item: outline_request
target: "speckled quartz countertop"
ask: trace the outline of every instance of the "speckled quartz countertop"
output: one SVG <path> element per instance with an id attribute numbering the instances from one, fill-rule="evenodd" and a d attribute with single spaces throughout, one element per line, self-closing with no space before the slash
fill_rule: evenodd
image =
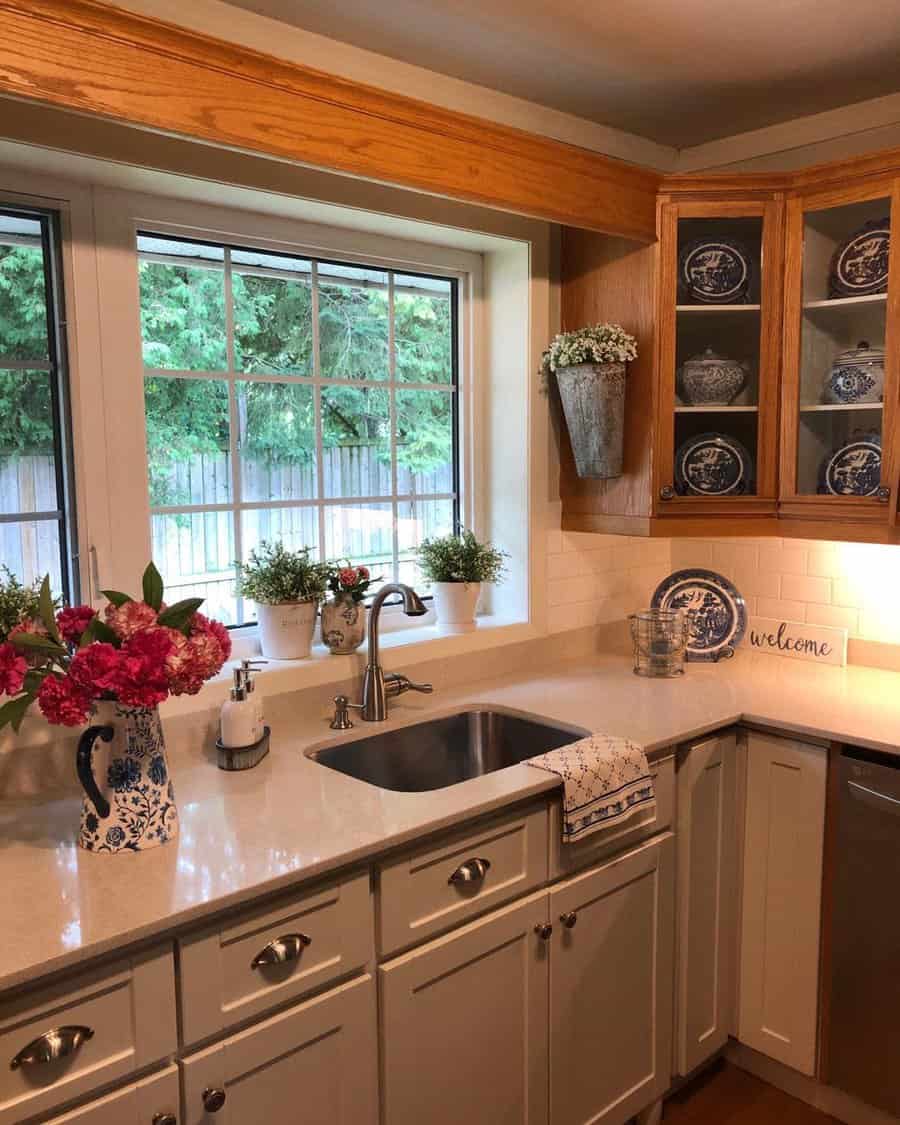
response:
<path id="1" fill-rule="evenodd" d="M 329 693 L 325 689 L 315 714 L 277 719 L 269 756 L 258 768 L 238 774 L 219 771 L 208 748 L 177 749 L 170 761 L 182 820 L 178 841 L 146 853 L 118 856 L 88 854 L 74 846 L 80 799 L 77 792 L 0 804 L 0 992 L 219 910 L 372 856 L 398 844 L 554 788 L 553 776 L 521 764 L 442 790 L 412 794 L 383 791 L 330 770 L 303 756 L 306 749 L 343 736 L 330 731 L 324 718 Z M 608 655 L 442 691 L 438 682 L 433 697 L 407 695 L 394 703 L 388 727 L 474 703 L 494 703 L 588 729 L 621 734 L 643 744 L 651 752 L 741 720 L 893 752 L 900 746 L 900 674 L 859 667 L 823 668 L 796 661 L 744 653 L 720 666 L 693 665 L 679 680 L 645 680 L 634 676 L 624 656 Z M 369 734 L 368 726 L 358 723 L 351 736 Z"/>

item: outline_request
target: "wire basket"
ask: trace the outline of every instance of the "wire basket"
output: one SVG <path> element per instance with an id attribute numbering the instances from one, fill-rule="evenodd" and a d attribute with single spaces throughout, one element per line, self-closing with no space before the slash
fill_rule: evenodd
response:
<path id="1" fill-rule="evenodd" d="M 690 633 L 688 614 L 682 610 L 650 609 L 629 616 L 633 643 L 634 661 L 634 673 L 650 677 L 671 677 L 683 674 L 685 670 L 686 651 Z"/>

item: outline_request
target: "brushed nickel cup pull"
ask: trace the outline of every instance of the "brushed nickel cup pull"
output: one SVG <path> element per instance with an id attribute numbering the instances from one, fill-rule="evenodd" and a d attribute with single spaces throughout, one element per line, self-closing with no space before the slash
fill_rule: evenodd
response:
<path id="1" fill-rule="evenodd" d="M 23 1066 L 27 1067 L 49 1063 L 73 1054 L 87 1041 L 94 1037 L 94 1031 L 90 1027 L 77 1025 L 68 1025 L 50 1030 L 29 1043 L 18 1052 L 10 1062 L 10 1070 L 16 1070 Z"/>
<path id="2" fill-rule="evenodd" d="M 300 956 L 304 948 L 310 945 L 312 940 L 307 934 L 297 932 L 280 936 L 264 947 L 251 961 L 251 969 L 256 969 L 263 966 L 279 964 L 297 960 Z"/>
<path id="3" fill-rule="evenodd" d="M 577 922 L 577 913 L 573 911 L 570 911 L 560 914 L 560 921 L 564 926 L 565 928 L 570 930 L 574 928 Z"/>
<path id="4" fill-rule="evenodd" d="M 203 1091 L 202 1097 L 202 1101 L 204 1109 L 207 1113 L 216 1113 L 223 1107 L 226 1101 L 226 1093 L 223 1089 L 215 1088 L 208 1088 Z"/>
<path id="5" fill-rule="evenodd" d="M 533 931 L 544 941 L 549 940 L 552 935 L 553 929 L 552 923 L 547 922 L 536 924 Z"/>
<path id="6" fill-rule="evenodd" d="M 448 884 L 457 885 L 473 883 L 482 881 L 491 866 L 490 861 L 485 858 L 473 857 L 459 866 L 448 878 Z"/>
<path id="7" fill-rule="evenodd" d="M 166 1113 L 158 1113 L 153 1116 L 151 1125 L 177 1125 L 177 1119 L 174 1114 Z"/>

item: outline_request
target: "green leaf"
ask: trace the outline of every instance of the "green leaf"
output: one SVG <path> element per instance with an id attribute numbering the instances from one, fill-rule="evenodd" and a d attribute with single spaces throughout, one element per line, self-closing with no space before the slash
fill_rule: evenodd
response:
<path id="1" fill-rule="evenodd" d="M 27 672 L 24 679 L 24 690 L 30 694 L 36 694 L 41 684 L 48 673 L 44 670 L 32 669 Z"/>
<path id="2" fill-rule="evenodd" d="M 155 610 L 159 610 L 163 599 L 164 587 L 162 578 L 153 562 L 150 562 L 145 570 L 142 582 L 143 600 Z"/>
<path id="3" fill-rule="evenodd" d="M 157 620 L 157 624 L 179 630 L 183 629 L 203 603 L 204 598 L 189 598 L 181 601 L 169 607 L 160 614 Z"/>
<path id="4" fill-rule="evenodd" d="M 89 628 L 92 634 L 92 640 L 113 644 L 116 648 L 120 647 L 120 638 L 106 622 L 96 616 L 91 622 Z"/>
<path id="5" fill-rule="evenodd" d="M 24 648 L 32 648 L 58 655 L 66 655 L 68 651 L 65 647 L 42 635 L 31 633 L 16 633 L 10 637 L 10 642 L 17 647 Z"/>
<path id="6" fill-rule="evenodd" d="M 41 619 L 51 638 L 58 644 L 62 645 L 62 639 L 57 626 L 53 598 L 51 593 L 49 576 L 45 576 L 41 585 L 39 596 L 39 611 Z"/>
<path id="7" fill-rule="evenodd" d="M 34 698 L 32 694 L 26 693 L 10 700 L 0 708 L 0 730 L 9 723 L 17 734 L 27 711 Z"/>
<path id="8" fill-rule="evenodd" d="M 134 600 L 131 596 L 116 590 L 102 590 L 101 592 L 106 599 L 117 608 L 125 604 Z"/>

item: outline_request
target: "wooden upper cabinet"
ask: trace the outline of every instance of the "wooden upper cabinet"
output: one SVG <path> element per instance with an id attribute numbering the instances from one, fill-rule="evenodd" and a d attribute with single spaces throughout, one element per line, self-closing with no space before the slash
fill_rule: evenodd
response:
<path id="1" fill-rule="evenodd" d="M 885 178 L 821 190 L 802 190 L 788 198 L 785 273 L 784 361 L 780 516 L 791 521 L 808 521 L 829 532 L 838 524 L 850 525 L 845 536 L 867 538 L 890 529 L 897 522 L 897 476 L 900 469 L 897 429 L 900 291 L 900 256 L 888 252 L 891 212 L 896 210 L 900 180 Z M 884 380 L 881 386 L 879 355 L 884 354 Z"/>

